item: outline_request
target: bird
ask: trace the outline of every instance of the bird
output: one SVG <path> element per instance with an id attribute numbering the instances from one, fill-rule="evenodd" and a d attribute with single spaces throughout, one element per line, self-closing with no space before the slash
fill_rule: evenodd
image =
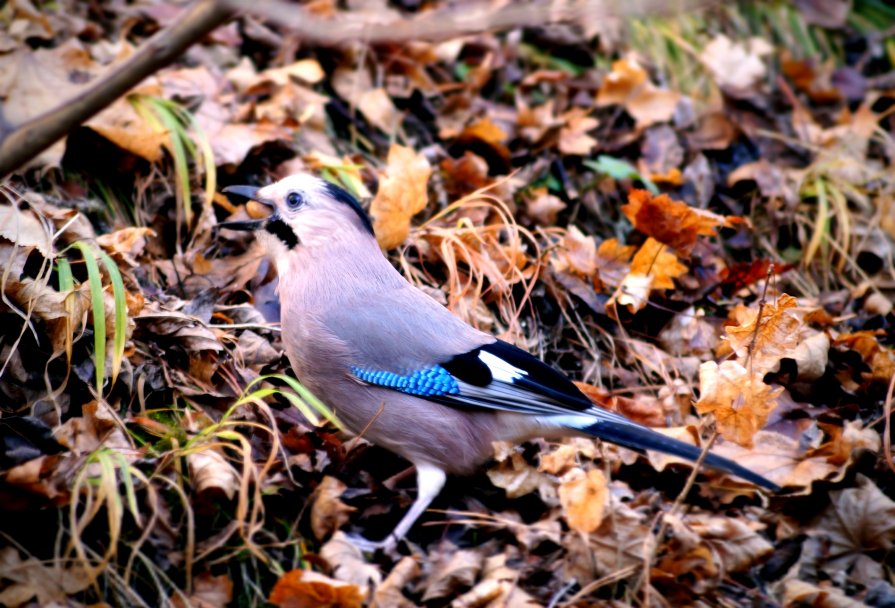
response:
<path id="1" fill-rule="evenodd" d="M 233 184 L 221 191 L 233 200 L 246 203 L 250 219 L 219 223 L 222 228 L 253 231 L 278 272 L 282 339 L 286 355 L 298 380 L 329 407 L 348 430 L 405 458 L 416 467 L 417 497 L 391 533 L 379 542 L 356 536 L 354 540 L 362 550 L 393 549 L 442 490 L 448 475 L 468 475 L 493 456 L 493 441 L 520 442 L 535 438 L 556 439 L 567 436 L 588 436 L 639 451 L 655 450 L 696 462 L 703 452 L 700 448 L 672 438 L 592 403 L 566 375 L 523 350 L 471 326 L 410 282 L 390 263 L 378 244 L 370 218 L 357 199 L 342 187 L 309 173 L 298 173 L 262 187 Z M 775 493 L 781 489 L 766 477 L 709 451 L 702 464 L 733 474 Z"/>

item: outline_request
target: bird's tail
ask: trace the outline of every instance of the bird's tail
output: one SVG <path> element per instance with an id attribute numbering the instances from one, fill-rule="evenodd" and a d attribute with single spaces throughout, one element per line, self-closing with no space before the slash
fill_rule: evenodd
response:
<path id="1" fill-rule="evenodd" d="M 694 461 L 698 459 L 702 452 L 701 448 L 667 436 L 653 430 L 628 421 L 615 420 L 615 415 L 599 416 L 598 420 L 586 426 L 578 427 L 583 433 L 635 450 L 653 450 Z M 754 472 L 739 464 L 728 459 L 709 452 L 703 461 L 706 466 L 728 472 L 777 493 L 781 488 L 763 476 Z"/>

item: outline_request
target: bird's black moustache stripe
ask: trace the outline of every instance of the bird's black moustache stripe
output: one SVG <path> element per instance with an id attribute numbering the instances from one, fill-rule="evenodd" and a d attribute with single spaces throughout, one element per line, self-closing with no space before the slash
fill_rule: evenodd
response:
<path id="1" fill-rule="evenodd" d="M 278 238 L 291 250 L 299 244 L 299 239 L 290 226 L 279 217 L 274 217 L 265 223 L 264 227 L 266 231 L 274 235 Z"/>

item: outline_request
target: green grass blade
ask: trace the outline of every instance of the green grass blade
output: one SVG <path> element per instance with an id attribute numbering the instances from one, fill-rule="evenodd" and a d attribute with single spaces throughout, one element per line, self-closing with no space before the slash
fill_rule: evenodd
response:
<path id="1" fill-rule="evenodd" d="M 100 257 L 110 277 L 114 302 L 115 311 L 113 333 L 113 348 L 111 362 L 111 384 L 114 385 L 120 371 L 123 359 L 126 337 L 127 318 L 126 297 L 125 287 L 118 266 L 109 255 L 101 251 Z"/>
<path id="2" fill-rule="evenodd" d="M 82 254 L 88 276 L 91 299 L 91 307 L 93 315 L 94 341 L 94 350 L 96 378 L 97 397 L 101 397 L 105 371 L 106 345 L 106 331 L 104 301 L 102 279 L 95 251 L 89 244 L 80 241 L 73 244 Z"/>

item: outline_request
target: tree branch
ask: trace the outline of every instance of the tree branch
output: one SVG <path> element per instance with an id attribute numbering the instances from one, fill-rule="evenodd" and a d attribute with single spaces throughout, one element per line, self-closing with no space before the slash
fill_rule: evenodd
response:
<path id="1" fill-rule="evenodd" d="M 66 100 L 57 107 L 18 126 L 0 140 L 0 176 L 5 176 L 25 163 L 123 95 L 144 79 L 170 63 L 183 53 L 189 46 L 233 16 L 234 12 L 228 3 L 212 0 L 198 0 L 177 23 L 159 32 L 143 44 L 131 57 L 99 76 L 73 99 Z"/>

